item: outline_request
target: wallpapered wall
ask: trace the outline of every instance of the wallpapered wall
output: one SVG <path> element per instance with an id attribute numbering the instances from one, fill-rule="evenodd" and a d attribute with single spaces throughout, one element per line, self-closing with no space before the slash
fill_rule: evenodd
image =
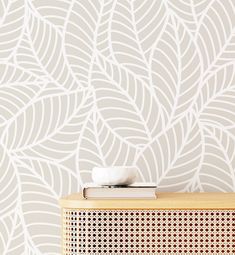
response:
<path id="1" fill-rule="evenodd" d="M 140 0 L 133 1 L 113 0 L 98 1 L 42 0 L 0 0 L 0 254 L 60 254 L 60 210 L 57 202 L 60 196 L 79 190 L 80 182 L 89 181 L 92 167 L 98 165 L 136 165 L 139 170 L 139 179 L 145 181 L 156 181 L 160 190 L 197 192 L 212 191 L 235 191 L 235 61 L 235 0 L 166 0 L 162 1 Z"/>

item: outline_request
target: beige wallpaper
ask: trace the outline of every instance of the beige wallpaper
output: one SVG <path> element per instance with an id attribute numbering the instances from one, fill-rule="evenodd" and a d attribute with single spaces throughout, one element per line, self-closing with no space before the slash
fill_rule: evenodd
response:
<path id="1" fill-rule="evenodd" d="M 214 191 L 220 192 L 235 191 L 235 14 L 235 0 L 164 0 L 160 1 L 142 0 L 131 1 L 125 0 L 74 0 L 0 0 L 0 254 L 16 255 L 21 254 L 60 254 L 60 210 L 58 204 L 59 197 L 78 190 L 81 183 L 90 180 L 90 172 L 93 166 L 102 165 L 136 165 L 139 170 L 139 179 L 145 181 L 156 181 L 160 190 L 197 192 Z"/>

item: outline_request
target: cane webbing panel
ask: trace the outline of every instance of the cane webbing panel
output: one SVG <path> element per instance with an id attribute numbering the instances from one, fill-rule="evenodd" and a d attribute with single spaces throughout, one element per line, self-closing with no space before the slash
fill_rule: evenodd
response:
<path id="1" fill-rule="evenodd" d="M 140 255 L 167 254 L 185 254 L 205 254 L 230 255 L 235 254 L 235 210 L 89 210 L 63 209 L 63 255 L 104 255 L 117 254 L 122 255 L 135 254 Z"/>

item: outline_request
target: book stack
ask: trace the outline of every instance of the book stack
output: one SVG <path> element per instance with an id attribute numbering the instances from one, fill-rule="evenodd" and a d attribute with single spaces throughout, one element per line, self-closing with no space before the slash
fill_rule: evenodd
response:
<path id="1" fill-rule="evenodd" d="M 85 199 L 156 199 L 156 184 L 154 183 L 134 183 L 130 185 L 126 186 L 121 186 L 117 185 L 111 186 L 100 186 L 94 183 L 86 183 L 83 187 L 82 192 L 84 200 Z"/>

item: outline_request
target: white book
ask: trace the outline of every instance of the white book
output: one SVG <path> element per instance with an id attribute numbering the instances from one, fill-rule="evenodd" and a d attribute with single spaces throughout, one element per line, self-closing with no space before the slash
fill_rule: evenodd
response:
<path id="1" fill-rule="evenodd" d="M 154 183 L 150 183 L 136 182 L 136 183 L 126 186 L 100 186 L 93 183 L 85 183 L 82 190 L 83 198 L 88 199 L 156 199 L 156 184 Z"/>

